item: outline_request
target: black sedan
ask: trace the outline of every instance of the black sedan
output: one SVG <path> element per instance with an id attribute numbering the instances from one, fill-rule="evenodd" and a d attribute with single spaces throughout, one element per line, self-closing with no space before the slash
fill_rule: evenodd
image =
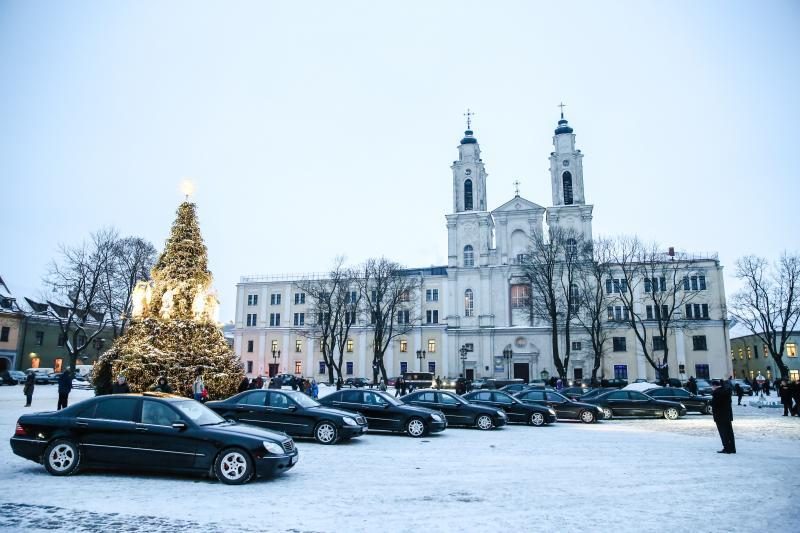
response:
<path id="1" fill-rule="evenodd" d="M 602 409 L 595 405 L 574 401 L 553 390 L 531 389 L 516 394 L 515 397 L 525 403 L 544 405 L 551 407 L 556 413 L 557 419 L 575 420 L 579 420 L 585 423 L 593 423 L 603 418 L 603 414 Z"/>
<path id="2" fill-rule="evenodd" d="M 640 392 L 632 390 L 614 390 L 589 399 L 584 399 L 583 402 L 596 405 L 602 409 L 604 414 L 604 419 L 608 420 L 614 417 L 663 417 L 670 420 L 674 420 L 686 414 L 686 408 L 680 403 L 655 399 Z"/>
<path id="3" fill-rule="evenodd" d="M 711 401 L 711 396 L 698 396 L 682 388 L 668 387 L 657 387 L 655 388 L 643 391 L 646 395 L 656 399 L 677 402 L 685 406 L 686 410 L 696 412 L 703 414 L 712 414 Z"/>
<path id="4" fill-rule="evenodd" d="M 444 413 L 447 420 L 448 425 L 473 426 L 483 430 L 487 430 L 506 425 L 508 419 L 506 414 L 503 410 L 469 403 L 459 396 L 450 392 L 435 390 L 420 390 L 401 397 L 402 401 L 408 404 L 429 408 Z"/>
<path id="5" fill-rule="evenodd" d="M 81 468 L 94 468 L 213 474 L 225 484 L 242 484 L 257 476 L 270 476 L 289 469 L 297 462 L 298 454 L 292 439 L 284 434 L 227 421 L 200 403 L 186 398 L 156 393 L 97 396 L 59 411 L 23 415 L 17 422 L 11 446 L 15 454 L 44 465 L 48 472 L 57 476 L 71 475 Z"/>
<path id="6" fill-rule="evenodd" d="M 240 393 L 225 400 L 208 402 L 205 405 L 223 417 L 241 422 L 284 432 L 294 437 L 312 437 L 321 444 L 333 444 L 340 440 L 347 440 L 361 435 L 367 431 L 367 423 L 364 417 L 356 413 L 324 407 L 319 402 L 300 392 L 277 390 L 253 390 Z"/>
<path id="7" fill-rule="evenodd" d="M 365 378 L 348 378 L 344 381 L 344 385 L 351 388 L 355 387 L 357 388 L 368 387 L 372 385 L 372 380 Z"/>
<path id="8" fill-rule="evenodd" d="M 556 421 L 556 412 L 551 408 L 535 404 L 527 404 L 504 392 L 495 390 L 493 391 L 473 391 L 463 396 L 469 402 L 504 410 L 509 418 L 509 422 L 517 422 L 526 423 L 535 426 L 541 426 L 552 423 Z"/>
<path id="9" fill-rule="evenodd" d="M 512 384 L 506 385 L 500 388 L 501 391 L 506 392 L 512 395 L 527 389 L 531 387 L 525 383 L 514 383 Z"/>
<path id="10" fill-rule="evenodd" d="M 576 386 L 574 387 L 569 387 L 565 388 L 558 392 L 563 395 L 573 400 L 577 400 L 592 390 L 591 388 L 587 387 Z"/>
<path id="11" fill-rule="evenodd" d="M 383 430 L 406 433 L 412 437 L 421 437 L 427 434 L 443 431 L 446 427 L 446 418 L 441 412 L 421 407 L 409 405 L 382 391 L 370 390 L 340 390 L 324 397 L 319 401 L 324 405 L 354 411 L 361 413 L 366 417 L 370 430 Z"/>

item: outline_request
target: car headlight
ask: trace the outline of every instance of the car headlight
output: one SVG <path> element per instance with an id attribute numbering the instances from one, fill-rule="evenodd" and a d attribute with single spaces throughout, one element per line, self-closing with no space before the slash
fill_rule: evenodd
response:
<path id="1" fill-rule="evenodd" d="M 501 410 L 497 410 L 496 412 L 498 416 L 502 418 L 506 418 L 506 416 L 507 416 L 505 412 Z"/>
<path id="2" fill-rule="evenodd" d="M 343 418 L 343 422 L 347 425 L 351 426 L 355 426 L 357 425 L 356 421 L 352 417 L 346 416 L 344 417 Z"/>
<path id="3" fill-rule="evenodd" d="M 431 417 L 434 421 L 441 422 L 443 421 L 442 415 L 435 413 L 431 415 Z"/>
<path id="4" fill-rule="evenodd" d="M 275 443 L 267 441 L 263 441 L 263 445 L 268 452 L 274 454 L 279 455 L 284 453 L 284 449 L 279 445 Z"/>
<path id="5" fill-rule="evenodd" d="M 550 415 L 555 416 L 556 414 L 555 410 L 551 408 L 549 408 L 548 411 Z"/>
<path id="6" fill-rule="evenodd" d="M 683 410 L 687 410 L 686 409 L 685 405 L 681 403 L 680 405 Z"/>

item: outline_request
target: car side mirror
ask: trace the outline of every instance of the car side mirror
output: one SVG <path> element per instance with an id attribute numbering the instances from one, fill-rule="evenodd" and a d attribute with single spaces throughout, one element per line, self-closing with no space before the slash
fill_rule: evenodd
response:
<path id="1" fill-rule="evenodd" d="M 299 408 L 295 405 L 290 405 L 288 409 L 291 411 L 295 411 Z"/>
<path id="2" fill-rule="evenodd" d="M 386 404 L 383 404 L 384 409 L 388 409 L 390 406 L 390 404 L 388 403 L 384 403 Z"/>
<path id="3" fill-rule="evenodd" d="M 177 421 L 172 423 L 172 428 L 177 430 L 180 431 L 186 430 L 188 426 L 185 422 L 181 421 Z"/>

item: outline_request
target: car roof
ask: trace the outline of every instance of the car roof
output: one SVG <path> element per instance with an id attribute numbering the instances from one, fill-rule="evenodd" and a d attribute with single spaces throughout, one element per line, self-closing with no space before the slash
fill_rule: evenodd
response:
<path id="1" fill-rule="evenodd" d="M 104 395 L 96 397 L 96 399 L 105 399 L 119 397 L 140 397 L 155 398 L 164 400 L 177 401 L 189 400 L 189 398 L 173 394 L 147 391 L 148 392 Z"/>

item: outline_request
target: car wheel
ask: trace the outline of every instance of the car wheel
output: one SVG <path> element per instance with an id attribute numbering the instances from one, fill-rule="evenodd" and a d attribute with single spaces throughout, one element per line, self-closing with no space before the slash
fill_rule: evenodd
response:
<path id="1" fill-rule="evenodd" d="M 226 484 L 233 485 L 237 485 L 245 483 L 250 480 L 253 474 L 253 462 L 248 453 L 241 449 L 237 448 L 229 448 L 224 450 L 218 455 L 214 465 L 214 471 L 217 479 Z"/>
<path id="2" fill-rule="evenodd" d="M 48 446 L 45 452 L 44 463 L 45 468 L 51 475 L 60 476 L 66 476 L 75 472 L 79 465 L 81 459 L 79 450 L 76 444 L 68 440 L 56 440 Z"/>
<path id="3" fill-rule="evenodd" d="M 587 424 L 595 422 L 596 420 L 594 413 L 588 410 L 584 410 L 579 413 L 579 417 L 582 422 Z"/>
<path id="4" fill-rule="evenodd" d="M 545 418 L 543 414 L 538 412 L 532 412 L 529 418 L 530 425 L 537 426 L 541 426 L 545 424 Z"/>
<path id="5" fill-rule="evenodd" d="M 606 407 L 602 407 L 603 412 L 604 414 L 604 418 L 605 420 L 609 420 L 613 418 L 613 412 L 610 408 Z"/>
<path id="6" fill-rule="evenodd" d="M 478 429 L 483 430 L 488 430 L 492 429 L 493 425 L 492 420 L 490 416 L 484 414 L 477 417 L 475 425 Z"/>
<path id="7" fill-rule="evenodd" d="M 424 436 L 426 430 L 425 423 L 419 418 L 415 417 L 410 419 L 407 423 L 406 428 L 408 435 L 412 437 L 417 438 Z"/>
<path id="8" fill-rule="evenodd" d="M 317 425 L 314 431 L 314 436 L 316 441 L 321 444 L 334 444 L 338 439 L 338 431 L 334 424 L 324 420 Z"/>
<path id="9" fill-rule="evenodd" d="M 713 413 L 713 409 L 710 403 L 705 406 L 704 413 L 708 415 L 712 415 Z"/>
<path id="10" fill-rule="evenodd" d="M 677 409 L 673 407 L 668 407 L 670 408 L 665 409 L 663 414 L 665 419 L 671 420 L 675 420 L 679 418 L 679 413 Z"/>

